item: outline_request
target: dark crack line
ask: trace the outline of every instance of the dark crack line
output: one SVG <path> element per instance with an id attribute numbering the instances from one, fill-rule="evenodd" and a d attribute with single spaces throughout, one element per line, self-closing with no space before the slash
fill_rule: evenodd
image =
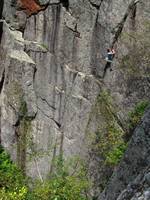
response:
<path id="1" fill-rule="evenodd" d="M 98 7 L 96 15 L 95 26 L 97 26 L 98 22 L 99 15 L 99 11 L 103 2 L 103 0 L 101 0 L 99 5 L 96 6 L 98 6 L 97 9 Z M 92 73 L 96 79 L 96 80 L 100 80 L 104 78 L 106 71 L 108 67 L 106 66 L 104 70 L 104 73 L 102 77 L 100 76 L 96 73 L 94 73 L 96 74 Z M 92 6 L 93 2 L 92 4 L 91 0 L 89 0 L 89 1 Z"/>
<path id="2" fill-rule="evenodd" d="M 132 0 L 127 9 L 122 19 L 114 29 L 112 32 L 113 34 L 114 32 L 114 36 L 111 46 L 110 44 L 111 48 L 113 48 L 115 44 L 118 40 L 118 39 L 120 36 L 124 27 L 124 25 L 131 11 L 135 9 L 137 3 L 138 3 L 142 0 Z M 103 78 L 105 77 L 107 69 L 110 68 L 111 68 L 111 63 L 109 63 L 107 62 L 104 69 Z"/>
<path id="3" fill-rule="evenodd" d="M 52 117 L 51 117 L 42 110 L 41 109 L 38 105 L 37 109 L 38 107 L 38 110 L 40 110 L 44 116 L 45 116 L 49 119 L 53 121 L 57 126 L 60 130 L 61 126 L 61 124 Z"/>
<path id="4" fill-rule="evenodd" d="M 61 128 L 61 124 L 58 122 L 53 118 L 50 119 L 53 121 L 54 121 L 56 125 L 60 128 Z"/>
<path id="5" fill-rule="evenodd" d="M 101 5 L 103 1 L 104 0 L 101 0 L 99 5 L 95 3 L 91 2 L 91 0 L 89 0 L 89 2 L 92 6 L 98 10 L 99 10 Z"/>
<path id="6" fill-rule="evenodd" d="M 65 9 L 66 7 L 67 12 L 69 9 L 69 0 L 60 0 L 60 2 Z"/>
<path id="7" fill-rule="evenodd" d="M 0 45 L 1 43 L 3 32 L 3 21 L 0 21 Z"/>
<path id="8" fill-rule="evenodd" d="M 43 101 L 51 108 L 54 110 L 56 110 L 56 107 L 55 107 L 50 104 L 49 103 L 46 99 L 40 96 L 36 96 L 39 98 Z"/>
<path id="9" fill-rule="evenodd" d="M 26 54 L 27 53 L 31 52 L 36 53 L 45 53 L 49 52 L 50 53 L 45 47 L 45 51 L 40 50 L 36 50 L 28 49 L 27 51 L 25 47 Z M 44 47 L 43 46 L 43 48 L 44 48 Z"/>
<path id="10" fill-rule="evenodd" d="M 0 0 L 0 19 L 2 19 L 3 15 L 2 17 L 4 3 L 4 0 Z"/>
<path id="11" fill-rule="evenodd" d="M 8 101 L 8 104 L 12 109 L 15 113 L 15 114 L 19 114 L 18 113 L 13 105 Z"/>
<path id="12" fill-rule="evenodd" d="M 1 93 L 4 85 L 5 77 L 5 70 L 4 68 L 2 75 L 2 77 L 0 83 L 0 95 Z"/>
<path id="13" fill-rule="evenodd" d="M 74 84 L 76 80 L 76 78 L 78 74 L 79 73 L 76 73 L 74 79 L 73 79 L 71 87 L 69 93 L 65 96 L 64 105 L 64 110 L 62 112 L 62 122 L 64 119 L 65 113 L 67 109 L 66 108 L 70 98 L 72 95 L 71 95 L 73 90 Z"/>
<path id="14" fill-rule="evenodd" d="M 75 26 L 75 29 L 72 28 L 67 26 L 66 24 L 66 27 L 74 33 L 75 33 L 75 37 L 81 38 L 80 34 L 81 34 L 77 29 L 77 23 Z"/>
<path id="15" fill-rule="evenodd" d="M 118 41 L 118 39 L 121 34 L 124 27 L 124 25 L 130 13 L 133 9 L 135 9 L 136 4 L 140 2 L 140 0 L 132 0 L 127 9 L 122 19 L 118 25 L 116 26 L 112 32 L 113 33 L 115 33 L 115 35 L 113 39 L 113 41 L 111 46 L 113 49 L 114 44 Z"/>
<path id="16" fill-rule="evenodd" d="M 35 80 L 37 69 L 36 64 L 33 72 L 33 86 L 35 92 L 35 90 L 34 86 Z"/>

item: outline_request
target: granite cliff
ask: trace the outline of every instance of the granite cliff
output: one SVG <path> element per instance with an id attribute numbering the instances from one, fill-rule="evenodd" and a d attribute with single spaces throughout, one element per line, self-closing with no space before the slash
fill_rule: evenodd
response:
<path id="1" fill-rule="evenodd" d="M 11 158 L 23 169 L 26 174 L 32 177 L 44 178 L 53 171 L 53 161 L 57 155 L 63 154 L 64 158 L 79 156 L 86 164 L 88 175 L 93 184 L 89 196 L 94 199 L 105 200 L 121 200 L 150 199 L 149 184 L 149 173 L 150 161 L 149 157 L 150 147 L 150 113 L 148 109 L 140 124 L 130 130 L 128 126 L 130 119 L 128 113 L 140 102 L 149 102 L 150 96 L 150 43 L 149 39 L 150 33 L 150 0 L 32 0 L 0 0 L 0 144 L 11 154 Z M 102 150 L 102 140 L 107 140 L 108 132 L 113 129 L 119 134 L 115 136 L 119 142 L 125 140 L 127 144 L 126 151 L 121 160 L 120 164 L 112 165 L 107 165 Z M 107 47 L 115 47 L 116 55 L 112 64 L 112 72 L 106 65 L 105 57 Z M 111 149 L 111 141 L 107 149 Z"/>

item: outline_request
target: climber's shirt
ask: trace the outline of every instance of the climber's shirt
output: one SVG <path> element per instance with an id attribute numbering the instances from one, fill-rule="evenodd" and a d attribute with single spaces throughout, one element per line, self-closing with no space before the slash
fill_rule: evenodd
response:
<path id="1" fill-rule="evenodd" d="M 113 58 L 113 55 L 110 51 L 109 53 L 108 51 L 107 56 L 105 59 L 106 61 L 111 63 Z"/>
<path id="2" fill-rule="evenodd" d="M 106 60 L 106 61 L 111 63 L 115 55 L 115 50 L 113 49 L 111 50 L 107 53 L 107 56 L 105 60 Z"/>
<path id="3" fill-rule="evenodd" d="M 108 52 L 107 56 L 109 61 L 112 61 L 113 57 L 113 53 L 112 52 Z"/>

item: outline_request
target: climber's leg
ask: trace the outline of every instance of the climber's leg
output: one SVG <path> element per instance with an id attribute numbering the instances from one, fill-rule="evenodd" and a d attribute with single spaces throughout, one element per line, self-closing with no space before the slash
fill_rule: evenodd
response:
<path id="1" fill-rule="evenodd" d="M 111 68 L 111 63 L 109 62 L 107 62 L 104 69 L 103 78 L 105 77 L 106 72 L 108 68 Z"/>

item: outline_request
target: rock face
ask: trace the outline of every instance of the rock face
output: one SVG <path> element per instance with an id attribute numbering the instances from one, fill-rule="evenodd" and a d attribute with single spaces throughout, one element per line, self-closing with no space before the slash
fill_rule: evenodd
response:
<path id="1" fill-rule="evenodd" d="M 149 180 L 150 158 L 150 139 L 149 141 L 150 133 L 150 108 L 146 113 L 138 127 L 136 128 L 132 138 L 130 142 L 129 143 L 128 148 L 121 162 L 115 171 L 106 189 L 103 193 L 99 199 L 109 200 L 118 199 L 116 200 L 143 199 L 145 200 L 150 198 L 150 184 Z M 123 191 L 122 193 L 120 192 Z"/>
<path id="2" fill-rule="evenodd" d="M 150 96 L 149 58 L 149 48 L 146 51 L 136 44 L 136 34 L 138 33 L 139 40 L 148 45 L 148 26 L 150 4 L 149 0 L 141 1 L 131 0 L 127 1 L 121 0 L 59 0 L 40 0 L 36 1 L 20 0 L 5 0 L 0 2 L 0 51 L 0 129 L 0 139 L 1 143 L 10 153 L 13 159 L 32 177 L 45 177 L 53 170 L 52 161 L 58 153 L 63 153 L 64 157 L 81 156 L 88 164 L 89 175 L 94 184 L 91 196 L 97 196 L 101 192 L 100 187 L 102 181 L 102 177 L 108 172 L 108 169 L 101 170 L 101 159 L 97 153 L 93 152 L 91 145 L 93 141 L 89 141 L 89 133 L 95 135 L 96 131 L 106 123 L 107 119 L 102 111 L 97 116 L 97 111 L 94 110 L 99 95 L 105 90 L 109 91 L 112 101 L 112 106 L 111 115 L 113 120 L 123 133 L 126 131 L 126 123 L 129 110 L 138 102 L 144 100 L 149 100 Z M 108 69 L 105 61 L 106 49 L 112 46 L 118 50 L 112 66 L 113 72 Z M 141 51 L 132 51 L 133 47 Z M 130 180 L 128 180 L 125 185 L 121 190 L 124 189 Z M 137 172 L 131 181 L 138 176 Z M 144 175 L 140 180 L 145 180 Z M 132 62 L 134 57 L 134 66 Z M 112 168 L 110 172 L 110 176 L 112 173 Z"/>

